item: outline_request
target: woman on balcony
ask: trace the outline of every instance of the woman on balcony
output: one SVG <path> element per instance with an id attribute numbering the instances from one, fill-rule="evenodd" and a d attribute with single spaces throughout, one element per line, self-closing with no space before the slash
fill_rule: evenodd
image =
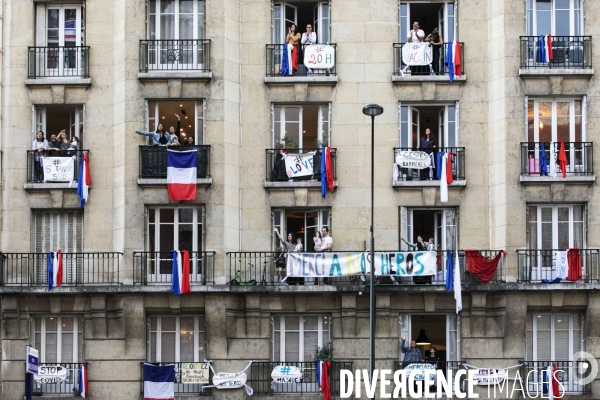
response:
<path id="1" fill-rule="evenodd" d="M 432 46 L 433 53 L 432 66 L 433 70 L 436 75 L 439 75 L 440 69 L 439 71 L 440 51 L 441 47 L 443 44 L 443 38 L 439 33 L 437 27 L 425 38 L 425 42 L 429 42 L 429 45 Z"/>
<path id="2" fill-rule="evenodd" d="M 420 147 L 419 145 L 418 149 L 425 152 L 430 156 L 431 165 L 428 172 L 425 168 L 420 170 L 421 179 L 425 180 L 429 178 L 431 180 L 433 176 L 434 158 L 433 154 L 436 147 L 435 140 L 428 127 L 425 132 L 425 137 L 421 137 Z M 429 172 L 429 177 L 426 173 Z"/>
<path id="3" fill-rule="evenodd" d="M 170 144 L 172 140 L 170 135 L 165 131 L 162 123 L 159 123 L 156 132 L 135 131 L 135 133 L 140 135 L 152 137 L 153 142 L 153 146 L 166 146 Z"/>
<path id="4" fill-rule="evenodd" d="M 296 25 L 292 24 L 288 29 L 288 33 L 286 37 L 286 42 L 288 45 L 286 50 L 288 51 L 288 58 L 290 61 L 292 71 L 292 75 L 296 74 L 298 70 L 298 45 L 301 38 L 301 34 L 296 32 Z"/>

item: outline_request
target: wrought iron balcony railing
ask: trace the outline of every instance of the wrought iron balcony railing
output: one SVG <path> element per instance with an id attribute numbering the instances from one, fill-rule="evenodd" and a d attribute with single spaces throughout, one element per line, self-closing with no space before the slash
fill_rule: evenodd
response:
<path id="1" fill-rule="evenodd" d="M 201 387 L 209 385 L 190 383 L 182 383 L 182 368 L 186 368 L 185 364 L 195 363 L 193 362 L 160 362 L 156 363 L 148 363 L 157 366 L 174 365 L 174 391 L 175 395 L 186 396 L 210 396 L 212 392 L 210 388 L 203 391 Z M 144 393 L 144 362 L 140 362 L 141 370 L 141 394 L 140 398 L 145 398 Z M 212 377 L 212 372 L 209 371 L 209 377 Z"/>
<path id="2" fill-rule="evenodd" d="M 550 152 L 550 142 L 521 142 L 521 175 L 524 176 L 536 177 L 549 176 L 551 159 L 557 162 L 556 169 L 557 176 L 563 177 L 558 162 L 560 144 L 554 141 L 554 156 Z M 567 163 L 566 168 L 566 177 L 586 176 L 590 176 L 594 174 L 593 165 L 593 142 L 565 142 L 564 146 Z M 545 171 L 548 175 L 541 171 L 541 166 L 543 162 L 545 158 L 547 167 Z"/>
<path id="3" fill-rule="evenodd" d="M 321 162 L 323 159 L 322 149 L 312 148 L 303 148 L 301 149 L 266 149 L 266 181 L 274 182 L 297 181 L 320 181 L 321 175 Z M 312 166 L 313 174 L 296 177 L 288 177 L 284 157 L 291 153 L 292 154 L 300 153 L 305 154 L 312 154 Z M 337 178 L 336 171 L 336 162 L 337 148 L 331 148 L 331 157 L 334 182 Z M 301 170 L 306 167 L 300 160 L 295 171 Z"/>
<path id="4" fill-rule="evenodd" d="M 544 56 L 551 50 L 543 41 L 540 41 L 540 36 L 520 36 L 520 56 L 521 58 L 520 67 L 526 69 L 581 69 L 592 68 L 592 36 L 553 36 L 551 43 L 552 58 Z"/>
<path id="5" fill-rule="evenodd" d="M 417 66 L 410 68 L 405 68 L 408 66 L 403 62 L 402 53 L 402 48 L 406 43 L 393 43 L 394 66 L 393 75 L 400 76 L 404 74 L 423 75 L 427 76 L 431 74 L 428 65 L 421 66 Z M 448 50 L 448 43 L 445 43 L 439 46 L 439 52 L 434 52 L 431 66 L 435 75 L 448 75 L 449 71 L 448 67 L 445 63 L 446 57 Z M 461 76 L 465 74 L 464 51 L 464 43 L 460 42 L 460 51 L 461 49 L 460 60 L 461 62 L 460 67 Z M 435 57 L 439 53 L 439 58 Z"/>
<path id="6" fill-rule="evenodd" d="M 163 179 L 167 178 L 167 147 L 163 146 L 139 146 L 139 178 L 146 179 Z M 197 178 L 210 178 L 210 155 L 211 145 L 195 145 L 193 146 L 178 146 L 168 147 L 169 150 L 183 151 L 190 150 L 197 150 Z"/>
<path id="7" fill-rule="evenodd" d="M 63 286 L 102 285 L 121 285 L 120 274 L 122 253 L 110 252 L 99 252 L 95 253 L 62 253 L 63 271 Z M 0 274 L 1 280 L 0 285 L 9 286 L 48 286 L 48 253 L 0 253 Z"/>
<path id="8" fill-rule="evenodd" d="M 441 172 L 441 166 L 439 165 L 437 156 L 439 152 L 452 153 L 456 154 L 452 156 L 452 175 L 454 180 L 466 180 L 465 161 L 465 147 L 440 147 L 442 148 L 428 149 L 421 150 L 430 154 L 431 159 L 433 162 L 433 168 L 418 169 L 410 168 L 404 168 L 394 164 L 394 168 L 398 168 L 397 173 L 397 181 L 419 181 L 438 180 L 437 176 L 438 168 Z M 410 151 L 420 151 L 419 149 L 405 148 L 394 148 L 394 163 L 396 163 L 396 156 L 399 152 Z M 396 178 L 395 173 L 393 178 Z"/>
<path id="9" fill-rule="evenodd" d="M 266 76 L 271 77 L 278 77 L 282 76 L 282 63 L 284 44 L 266 44 Z M 288 76 L 306 77 L 315 76 L 330 76 L 337 75 L 335 65 L 329 69 L 307 69 L 303 64 L 303 56 L 301 48 L 299 44 L 298 57 L 298 70 L 296 74 L 292 75 L 285 75 Z M 336 43 L 329 43 L 328 45 L 332 47 L 334 52 L 334 59 L 337 60 L 336 47 Z"/>
<path id="10" fill-rule="evenodd" d="M 90 46 L 58 46 L 56 47 L 28 47 L 28 79 L 67 77 L 90 78 L 89 65 L 89 58 Z"/>
<path id="11" fill-rule="evenodd" d="M 140 72 L 156 71 L 195 71 L 210 72 L 210 59 L 211 39 L 182 39 L 180 40 L 140 40 L 139 69 Z"/>
<path id="12" fill-rule="evenodd" d="M 518 257 L 518 281 L 528 283 L 541 283 L 545 280 L 551 283 L 557 276 L 557 252 L 566 251 L 566 249 L 522 249 L 517 251 Z M 581 270 L 581 281 L 588 283 L 596 282 L 600 281 L 600 249 L 579 249 L 579 262 L 576 257 L 569 261 L 579 265 L 569 265 L 569 269 L 573 268 L 577 271 Z M 561 282 L 569 282 L 569 280 L 562 279 Z"/>
<path id="13" fill-rule="evenodd" d="M 592 369 L 590 363 L 586 360 L 580 361 L 520 361 L 522 365 L 521 376 L 529 379 L 522 379 L 526 381 L 528 393 L 541 395 L 543 391 L 543 387 L 548 385 L 551 378 L 547 368 L 551 366 L 556 362 L 556 368 L 558 372 L 557 379 L 562 386 L 561 392 L 559 396 L 561 397 L 565 394 L 584 394 L 589 391 L 589 387 L 581 383 L 583 379 Z"/>
<path id="14" fill-rule="evenodd" d="M 38 370 L 47 367 L 54 367 L 59 366 L 64 368 L 67 370 L 66 379 L 64 380 L 53 383 L 34 382 L 33 393 L 34 396 L 63 397 L 71 397 L 80 395 L 79 388 L 79 368 L 83 365 L 87 366 L 89 363 L 39 363 Z"/>
<path id="15" fill-rule="evenodd" d="M 67 150 L 61 151 L 49 150 L 39 152 L 35 150 L 27 150 L 27 183 L 39 183 L 43 182 L 50 183 L 70 183 L 64 180 L 64 174 L 73 174 L 73 181 L 77 183 L 79 176 L 79 170 L 84 154 L 88 154 L 88 162 L 90 162 L 90 150 Z M 44 158 L 56 157 L 68 159 L 73 158 L 72 171 L 67 166 L 55 168 L 56 163 L 52 165 L 46 165 L 44 168 Z M 44 180 L 45 175 L 43 170 L 46 168 L 53 172 L 52 177 L 59 180 Z"/>
<path id="16" fill-rule="evenodd" d="M 236 285 L 246 286 L 255 285 L 279 285 L 274 259 L 279 255 L 275 252 L 265 252 L 249 251 L 247 252 L 230 252 L 226 254 L 228 259 L 229 283 Z M 461 283 L 466 285 L 493 284 L 505 283 L 505 259 L 503 254 L 499 256 L 497 263 L 491 261 L 502 251 L 492 250 L 462 250 L 458 252 L 459 261 L 458 265 L 461 270 Z M 421 285 L 425 284 L 440 285 L 446 285 L 446 273 L 448 258 L 446 251 L 437 251 L 436 275 L 419 277 L 396 277 L 384 276 L 376 277 L 376 284 L 385 285 Z M 302 277 L 289 277 L 286 282 L 290 285 L 311 285 L 322 284 L 345 285 L 367 285 L 370 281 L 370 275 L 362 276 L 353 276 L 331 277 L 326 278 Z M 467 268 L 472 260 L 478 262 L 477 267 Z M 335 251 L 339 253 L 358 253 L 362 251 Z M 493 269 L 489 264 L 494 264 Z"/>
<path id="17" fill-rule="evenodd" d="M 171 284 L 172 280 L 172 269 L 173 259 L 170 252 L 133 252 L 133 261 L 134 284 L 146 285 L 161 284 Z M 214 284 L 214 265 L 215 251 L 190 251 L 190 285 L 206 285 L 208 282 Z"/>
<path id="18" fill-rule="evenodd" d="M 320 390 L 317 376 L 316 362 L 253 362 L 251 366 L 247 384 L 252 387 L 255 394 L 263 395 L 284 394 L 294 394 L 298 395 L 311 394 L 320 394 Z M 340 370 L 352 370 L 352 362 L 331 361 L 331 367 L 329 371 L 329 383 L 331 394 L 337 397 L 340 393 Z M 287 383 L 276 383 L 272 384 L 273 380 L 271 374 L 276 366 L 296 367 L 302 372 L 302 377 L 297 379 L 297 382 Z"/>

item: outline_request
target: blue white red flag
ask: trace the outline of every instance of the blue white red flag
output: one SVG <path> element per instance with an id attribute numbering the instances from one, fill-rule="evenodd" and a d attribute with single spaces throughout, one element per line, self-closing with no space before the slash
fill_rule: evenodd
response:
<path id="1" fill-rule="evenodd" d="M 185 200 L 196 200 L 197 163 L 197 151 L 193 150 L 183 151 L 167 150 L 167 184 L 170 200 L 174 201 Z"/>
<path id="2" fill-rule="evenodd" d="M 190 293 L 190 262 L 189 253 L 185 250 L 181 251 L 171 250 L 171 255 L 173 259 L 172 264 L 172 293 L 177 296 L 181 294 Z"/>
<path id="3" fill-rule="evenodd" d="M 145 363 L 144 366 L 144 400 L 174 400 L 174 366 L 173 364 L 162 366 L 157 366 Z"/>
<path id="4" fill-rule="evenodd" d="M 48 270 L 48 291 L 51 291 L 54 287 L 62 285 L 63 279 L 63 265 L 62 252 L 60 249 L 55 253 L 52 252 L 48 253 L 48 264 L 47 262 Z"/>
<path id="5" fill-rule="evenodd" d="M 77 193 L 80 197 L 80 203 L 81 207 L 84 207 L 89 195 L 89 187 L 91 184 L 91 178 L 88 161 L 88 155 L 87 153 L 83 155 L 80 168 L 77 189 Z"/>
<path id="6" fill-rule="evenodd" d="M 78 389 L 82 398 L 85 398 L 88 393 L 88 383 L 87 370 L 87 366 L 86 364 L 82 364 L 79 368 L 79 378 Z"/>

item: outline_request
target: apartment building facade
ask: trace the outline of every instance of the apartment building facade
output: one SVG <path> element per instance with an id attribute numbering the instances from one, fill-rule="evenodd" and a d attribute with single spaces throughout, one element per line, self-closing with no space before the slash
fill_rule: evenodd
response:
<path id="1" fill-rule="evenodd" d="M 361 112 L 365 104 L 378 103 L 385 111 L 374 120 L 375 250 L 404 251 L 420 237 L 433 239 L 437 253 L 436 274 L 426 279 L 376 280 L 376 367 L 402 369 L 401 337 L 416 339 L 422 331 L 438 352 L 441 368 L 456 372 L 464 363 L 484 368 L 518 367 L 522 375 L 556 361 L 565 372 L 559 377 L 568 395 L 580 399 L 600 397 L 600 379 L 582 385 L 580 350 L 600 357 L 600 295 L 600 229 L 593 152 L 598 117 L 594 46 L 600 5 L 588 0 L 384 0 L 368 2 L 349 0 L 279 2 L 266 0 L 5 0 L 2 5 L 2 80 L 0 146 L 0 292 L 2 352 L 0 397 L 21 399 L 25 390 L 25 349 L 28 344 L 40 350 L 40 364 L 67 368 L 67 377 L 55 383 L 35 382 L 34 393 L 45 397 L 78 395 L 78 367 L 86 364 L 91 399 L 143 399 L 143 363 L 175 364 L 175 394 L 180 398 L 248 396 L 243 389 L 219 390 L 181 382 L 182 364 L 212 360 L 216 372 L 240 372 L 254 359 L 246 374 L 255 396 L 319 394 L 314 365 L 316 347 L 332 346 L 332 393 L 339 396 L 339 370 L 369 368 L 369 277 L 301 278 L 281 286 L 275 267 L 280 243 L 274 230 L 303 239 L 304 251 L 312 252 L 314 232 L 328 229 L 336 252 L 362 252 L 370 248 L 371 120 Z M 156 131 L 159 125 L 174 129 L 186 148 L 198 152 L 196 200 L 179 202 L 168 199 L 166 149 L 136 132 Z M 406 66 L 401 53 L 416 20 L 426 36 L 436 28 L 441 38 L 432 44 L 432 66 Z M 285 43 L 292 23 L 303 34 L 308 24 L 316 34 L 316 46 L 334 56 L 331 66 L 310 69 L 301 63 L 312 51 L 301 45 L 288 53 Z M 397 154 L 421 147 L 428 128 L 435 139 L 433 171 L 398 167 Z M 172 250 L 187 250 L 191 257 L 191 294 L 172 295 Z M 300 179 L 281 175 L 282 154 L 312 154 L 315 172 Z M 581 276 L 553 284 L 560 259 L 569 248 L 578 256 Z M 462 311 L 457 314 L 454 293 L 445 289 L 449 253 L 462 278 Z M 271 385 L 271 371 L 278 365 L 297 365 L 304 375 L 298 383 Z M 62 249 L 63 285 L 48 290 L 48 257 Z M 436 155 L 453 153 L 446 201 L 442 202 Z M 323 147 L 331 147 L 331 190 L 324 197 L 317 167 L 325 157 Z M 83 208 L 77 190 L 80 166 L 86 156 L 91 174 L 90 194 Z M 46 176 L 44 158 L 74 172 L 72 180 Z M 67 147 L 43 146 L 64 129 Z M 300 53 L 297 72 L 287 75 L 296 52 Z M 483 265 L 487 274 L 472 268 Z"/>

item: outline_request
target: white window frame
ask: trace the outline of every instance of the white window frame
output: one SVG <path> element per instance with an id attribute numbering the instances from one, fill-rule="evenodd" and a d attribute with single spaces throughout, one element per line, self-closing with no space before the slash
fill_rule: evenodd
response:
<path id="1" fill-rule="evenodd" d="M 284 44 L 287 33 L 287 27 L 292 24 L 296 25 L 296 33 L 303 33 L 305 27 L 298 26 L 298 12 L 297 7 L 292 4 L 294 2 L 272 2 L 271 8 L 272 14 L 271 35 L 273 44 Z M 313 31 L 317 36 L 317 43 L 331 43 L 331 5 L 330 1 L 314 1 L 315 6 L 313 9 Z M 295 15 L 292 19 L 286 19 L 286 7 Z M 323 30 L 320 28 L 324 25 L 326 26 L 325 33 L 323 36 Z M 328 11 L 327 16 L 324 15 L 325 8 Z"/>
<path id="2" fill-rule="evenodd" d="M 557 6 L 555 0 L 550 0 L 551 4 L 550 14 L 551 22 L 551 32 L 538 32 L 537 21 L 537 13 L 536 0 L 525 0 L 526 16 L 526 30 L 527 36 L 535 36 L 551 34 L 551 35 L 555 36 L 556 28 L 556 16 Z M 585 0 L 570 0 L 569 12 L 569 28 L 570 32 L 568 36 L 581 36 L 585 34 L 584 25 L 585 19 L 584 15 L 585 5 Z M 578 18 L 580 32 L 577 32 L 575 23 Z M 579 4 L 579 8 L 575 8 Z"/>
<path id="3" fill-rule="evenodd" d="M 531 333 L 532 343 L 528 343 L 528 347 L 531 346 L 532 354 L 532 360 L 528 361 L 573 361 L 573 356 L 578 349 L 574 348 L 576 339 L 579 341 L 579 348 L 583 350 L 585 342 L 583 336 L 584 331 L 583 327 L 584 323 L 584 317 L 581 313 L 579 316 L 581 326 L 577 329 L 575 329 L 574 320 L 575 313 L 560 312 L 555 313 L 549 312 L 536 312 L 534 313 L 528 313 L 528 318 L 532 317 L 532 328 L 526 330 Z M 550 360 L 538 360 L 537 341 L 537 323 L 538 319 L 537 316 L 550 316 L 551 326 L 550 330 L 551 334 L 550 342 L 551 346 L 551 353 Z M 555 357 L 555 336 L 556 332 L 555 323 L 555 317 L 569 317 L 569 347 L 568 351 L 569 357 L 567 360 L 557 360 Z M 580 330 L 580 337 L 576 338 L 574 334 L 574 330 Z M 525 356 L 529 356 L 529 351 L 527 351 Z"/>
<path id="4" fill-rule="evenodd" d="M 193 28 L 192 38 L 180 38 L 179 26 L 180 20 L 179 16 L 180 0 L 155 0 L 156 4 L 155 13 L 151 13 L 150 4 L 148 4 L 148 21 L 153 18 L 155 19 L 154 26 L 154 32 L 152 32 L 151 25 L 152 24 L 148 23 L 148 37 L 152 40 L 184 40 L 189 39 L 191 40 L 204 38 L 206 17 L 206 9 L 204 0 L 193 0 L 193 18 L 192 22 Z M 164 38 L 160 37 L 161 29 L 161 15 L 166 15 L 159 12 L 161 2 L 174 2 L 174 13 L 167 13 L 174 15 L 174 38 Z M 203 20 L 202 31 L 198 28 L 200 17 Z"/>
<path id="5" fill-rule="evenodd" d="M 530 207 L 537 207 L 537 213 L 535 223 L 537 239 L 536 249 L 529 249 L 532 250 L 556 250 L 567 250 L 558 248 L 558 227 L 559 223 L 558 218 L 558 212 L 559 208 L 569 208 L 569 248 L 575 247 L 574 238 L 575 223 L 582 223 L 582 230 L 581 234 L 582 240 L 582 248 L 586 247 L 585 233 L 586 231 L 586 207 L 582 204 L 539 204 L 533 203 L 527 205 L 528 209 L 528 213 L 530 213 Z M 551 224 L 552 238 L 552 249 L 542 249 L 542 232 L 548 228 L 546 223 L 542 221 L 542 209 L 546 209 L 551 207 L 552 211 L 552 220 Z M 574 221 L 574 212 L 573 207 L 582 207 L 582 221 Z M 534 229 L 532 228 L 531 214 L 527 222 L 529 230 Z M 528 236 L 528 247 L 531 239 Z"/>
<path id="6" fill-rule="evenodd" d="M 83 327 L 83 317 L 76 315 L 68 316 L 40 315 L 33 317 L 33 336 L 31 340 L 33 347 L 38 348 L 40 357 L 39 358 L 39 363 L 46 363 L 46 336 L 47 332 L 46 327 L 46 318 L 57 318 L 57 329 L 56 333 L 57 337 L 57 356 L 56 354 L 57 360 L 56 364 L 66 364 L 83 362 L 83 355 L 84 354 L 79 354 L 79 340 L 81 339 L 83 353 Z M 77 361 L 62 361 L 62 339 L 63 331 L 62 318 L 73 318 L 73 332 L 69 332 L 73 334 L 73 359 Z M 38 332 L 40 335 L 40 343 L 36 343 L 35 336 Z M 36 323 L 36 318 L 41 318 L 41 325 L 39 328 Z M 82 324 L 81 329 L 79 329 L 79 318 L 82 318 Z"/>
<path id="7" fill-rule="evenodd" d="M 79 145 L 78 150 L 84 149 L 86 118 L 86 104 L 80 105 L 73 105 L 71 110 L 69 111 L 70 117 L 68 133 L 68 139 L 70 140 L 75 136 L 79 137 Z M 52 106 L 40 106 L 32 105 L 32 141 L 36 139 L 37 135 L 37 132 L 42 131 L 46 135 L 45 138 L 49 140 L 50 134 L 57 134 L 60 132 L 47 132 L 46 128 L 47 124 L 48 112 L 49 110 L 51 115 Z"/>
<path id="8" fill-rule="evenodd" d="M 204 145 L 206 142 L 206 99 L 197 100 L 189 99 L 178 99 L 181 101 L 193 101 L 195 102 L 193 119 L 196 121 L 193 134 L 195 145 Z M 152 122 L 154 125 L 154 131 L 159 123 L 163 123 L 158 120 L 158 116 L 160 115 L 160 103 L 169 102 L 176 102 L 179 100 L 166 99 L 168 100 L 159 100 L 145 99 L 145 129 L 149 131 Z M 183 127 L 188 116 L 187 116 L 180 115 L 181 119 L 181 124 Z M 151 144 L 150 139 L 146 137 L 146 144 Z M 199 128 L 202 127 L 202 133 L 199 135 Z M 176 134 L 179 136 L 181 131 Z M 184 130 L 187 128 L 182 128 L 180 129 Z M 164 122 L 163 125 L 165 127 Z"/>
<path id="9" fill-rule="evenodd" d="M 201 362 L 200 351 L 205 355 L 207 354 L 206 349 L 206 319 L 202 315 L 204 324 L 200 319 L 201 316 L 183 315 L 156 315 L 147 317 L 147 358 L 148 362 L 164 363 L 173 362 L 181 362 L 180 348 L 181 342 L 180 317 L 194 317 L 194 362 Z M 162 360 L 162 317 L 175 317 L 176 321 L 175 336 L 176 340 L 175 347 L 175 360 Z M 157 318 L 156 324 L 157 330 L 152 332 L 151 327 L 151 318 Z M 154 345 L 155 347 L 156 360 L 151 360 L 151 350 Z M 151 333 L 156 333 L 156 343 L 152 343 L 151 338 Z M 200 342 L 200 334 L 204 333 L 204 341 Z"/>
<path id="10" fill-rule="evenodd" d="M 333 237 L 331 229 L 332 210 L 328 207 L 324 208 L 296 209 L 292 208 L 286 209 L 281 208 L 273 209 L 271 215 L 272 228 L 278 228 L 277 229 L 282 237 L 287 240 L 286 211 L 304 211 L 304 236 L 306 236 L 308 228 L 314 227 L 320 231 L 324 227 L 327 227 L 329 236 Z M 318 212 L 318 226 L 308 224 L 307 214 L 311 212 Z M 306 251 L 311 253 L 313 244 L 312 237 L 302 237 L 305 250 Z M 279 239 L 273 232 L 272 235 L 273 238 L 272 243 L 273 248 L 279 247 Z M 307 247 L 311 245 L 311 249 Z"/>
<path id="11" fill-rule="evenodd" d="M 558 117 L 557 113 L 558 103 L 569 103 L 569 142 L 585 142 L 587 134 L 586 124 L 587 110 L 587 98 L 584 96 L 579 98 L 538 98 L 526 97 L 525 108 L 526 113 L 525 141 L 529 142 L 529 103 L 533 101 L 533 116 L 534 142 L 539 142 L 540 118 L 539 103 L 551 103 L 551 110 L 552 142 L 557 142 Z M 581 141 L 576 141 L 576 118 L 581 116 Z M 581 115 L 575 115 L 575 101 L 581 101 Z"/>
<path id="12" fill-rule="evenodd" d="M 414 148 L 419 147 L 421 136 L 419 117 L 420 113 L 419 108 L 428 106 L 443 107 L 438 116 L 438 128 L 443 131 L 442 135 L 434 133 L 437 148 L 456 147 L 460 147 L 460 122 L 459 117 L 460 113 L 459 102 L 448 103 L 424 103 L 420 104 L 402 103 L 398 102 L 398 121 L 399 147 L 404 148 Z M 417 142 L 413 144 L 412 133 L 415 128 L 417 131 Z M 454 122 L 454 133 L 450 132 L 450 127 Z M 451 110 L 453 106 L 455 110 L 454 115 L 453 120 Z M 440 142 L 440 136 L 444 139 Z"/>
<path id="13" fill-rule="evenodd" d="M 299 329 L 294 331 L 299 333 L 298 354 L 299 362 L 311 362 L 315 359 L 305 360 L 304 356 L 304 317 L 318 317 L 318 326 L 317 330 L 318 334 L 318 346 L 321 347 L 331 342 L 331 316 L 328 314 L 320 314 L 309 313 L 305 314 L 284 314 L 271 317 L 273 344 L 276 331 L 280 333 L 279 350 L 280 360 L 275 360 L 275 349 L 273 345 L 271 357 L 274 362 L 286 362 L 285 357 L 286 332 L 293 332 L 290 330 L 286 330 L 285 319 L 287 317 L 299 318 Z M 279 317 L 279 327 L 276 326 L 275 317 Z M 324 323 L 329 325 L 328 329 L 324 331 Z M 323 336 L 326 331 L 328 336 L 328 337 Z M 326 320 L 330 321 L 328 323 L 324 321 Z"/>
<path id="14" fill-rule="evenodd" d="M 299 104 L 275 104 L 271 103 L 271 126 L 272 136 L 271 146 L 275 147 L 276 143 L 286 135 L 286 125 L 288 122 L 285 118 L 285 110 L 288 108 L 297 108 L 299 121 L 289 121 L 289 123 L 298 124 L 299 140 L 298 139 L 299 149 L 315 149 L 317 144 L 313 143 L 303 144 L 303 116 L 304 106 Z M 314 104 L 318 106 L 317 125 L 317 140 L 324 141 L 331 147 L 331 103 L 325 103 L 323 104 Z M 276 122 L 279 122 L 279 129 L 276 128 Z"/>
<path id="15" fill-rule="evenodd" d="M 444 43 L 457 40 L 458 34 L 458 0 L 441 0 L 434 3 L 445 3 L 438 11 L 438 30 L 444 41 Z M 424 4 L 431 3 L 431 1 L 413 1 L 399 0 L 398 5 L 398 21 L 399 35 L 398 37 L 399 43 L 407 43 L 407 34 L 412 28 L 412 22 L 410 12 L 410 5 L 422 3 Z"/>

